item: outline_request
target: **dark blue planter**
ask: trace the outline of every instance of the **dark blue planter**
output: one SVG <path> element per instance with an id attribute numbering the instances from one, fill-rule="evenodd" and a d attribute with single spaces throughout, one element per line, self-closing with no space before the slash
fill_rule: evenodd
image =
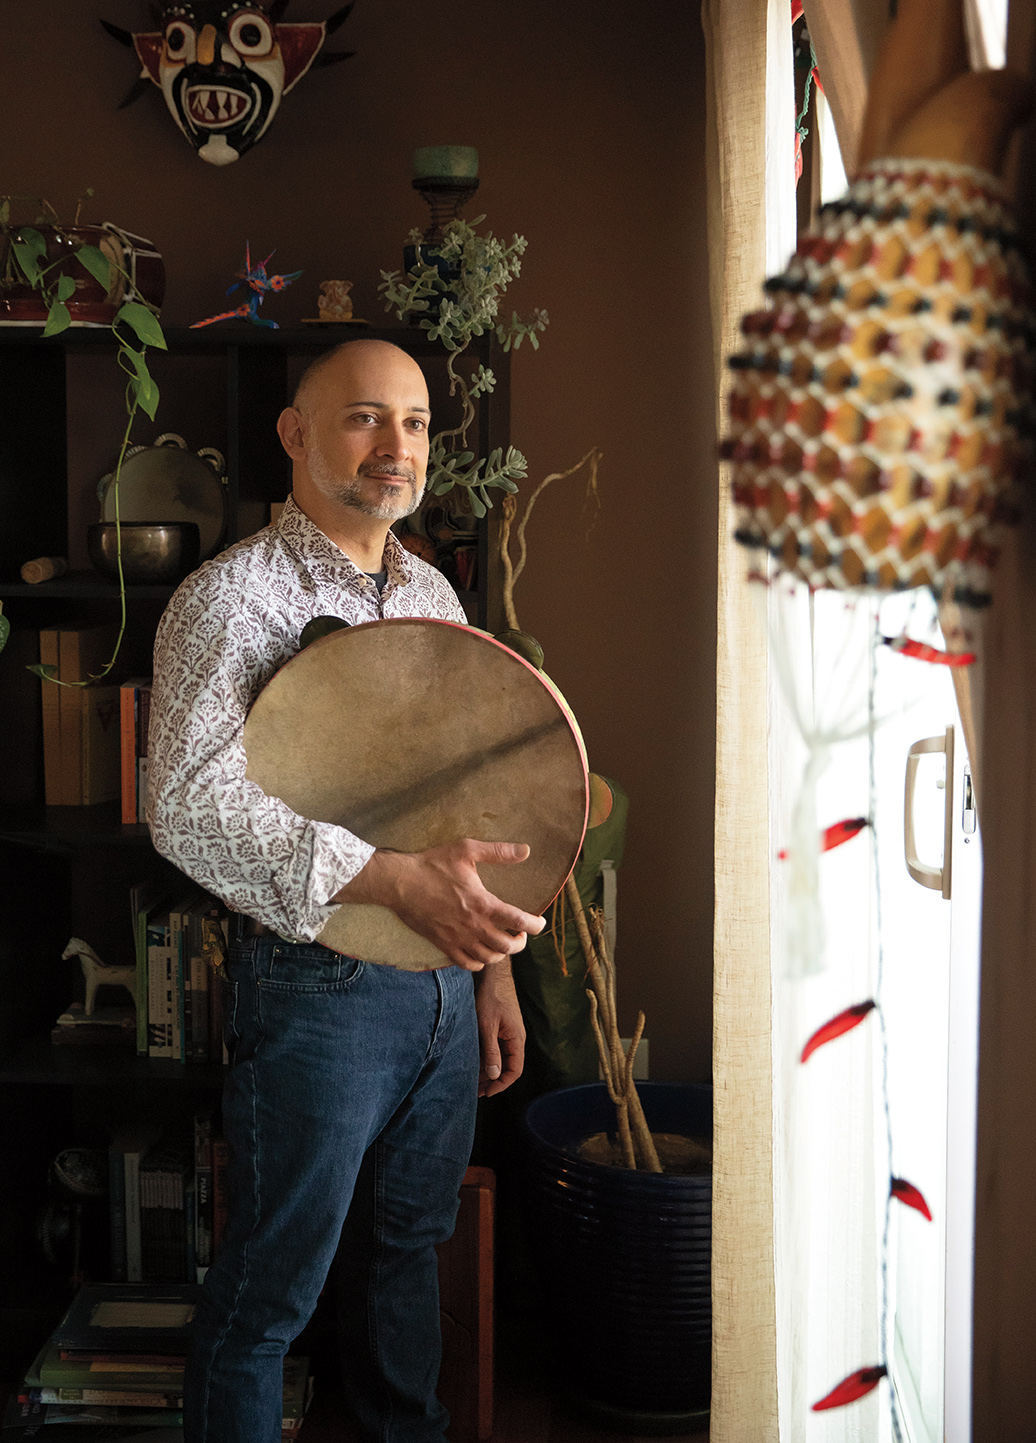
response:
<path id="1" fill-rule="evenodd" d="M 711 1326 L 711 1176 L 662 1176 L 585 1162 L 567 1151 L 592 1132 L 615 1130 L 614 1110 L 601 1083 L 550 1092 L 530 1105 L 523 1120 L 530 1154 L 529 1208 L 534 1259 L 571 1390 L 598 1405 L 598 1415 L 613 1414 L 618 1425 L 636 1416 L 641 1432 L 676 1431 L 709 1407 Z M 643 1083 L 638 1088 L 650 1129 L 712 1138 L 712 1089 L 707 1085 Z M 677 1421 L 669 1431 L 662 1425 L 666 1417 Z M 649 1427 L 656 1414 L 660 1427 Z"/>

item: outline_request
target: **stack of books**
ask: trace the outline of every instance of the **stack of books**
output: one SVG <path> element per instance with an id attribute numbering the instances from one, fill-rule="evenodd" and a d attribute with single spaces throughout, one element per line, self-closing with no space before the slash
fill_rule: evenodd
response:
<path id="1" fill-rule="evenodd" d="M 48 630 L 39 632 L 40 661 L 63 686 L 47 680 L 41 686 L 46 805 L 88 805 L 116 799 L 120 791 L 120 694 L 118 685 L 67 685 L 86 682 L 100 673 L 116 648 L 117 628 L 109 625 Z"/>
<path id="2" fill-rule="evenodd" d="M 195 1286 L 84 1284 L 67 1312 L 30 1367 L 18 1395 L 9 1401 L 0 1436 L 4 1441 L 41 1436 L 50 1443 L 119 1439 L 119 1443 L 181 1443 L 183 1374 L 190 1328 L 199 1289 Z M 313 1385 L 307 1357 L 288 1357 L 284 1369 L 283 1439 L 296 1438 L 311 1398 Z"/>
<path id="3" fill-rule="evenodd" d="M 213 975 L 226 956 L 226 911 L 211 895 L 191 886 L 180 897 L 171 897 L 150 883 L 132 887 L 130 900 L 136 958 L 137 1054 L 180 1062 L 225 1060 L 222 1039 L 222 989 Z"/>
<path id="4" fill-rule="evenodd" d="M 112 1274 L 118 1282 L 201 1282 L 218 1249 L 226 1214 L 227 1143 L 215 1131 L 211 1113 L 203 1110 L 194 1116 L 192 1137 L 162 1132 L 154 1124 L 125 1129 L 114 1134 L 109 1149 L 109 1203 Z"/>

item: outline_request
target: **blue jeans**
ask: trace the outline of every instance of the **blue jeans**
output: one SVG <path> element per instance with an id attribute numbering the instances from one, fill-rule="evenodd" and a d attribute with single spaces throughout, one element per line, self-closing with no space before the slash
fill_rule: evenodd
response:
<path id="1" fill-rule="evenodd" d="M 344 1311 L 347 1400 L 365 1443 L 441 1443 L 449 1417 L 435 1397 L 440 1355 L 436 1245 L 451 1236 L 472 1140 L 477 1089 L 478 1047 L 471 974 L 455 968 L 413 974 L 361 962 L 321 947 L 261 936 L 232 946 L 224 1016 L 231 1065 L 224 1090 L 223 1123 L 229 1146 L 229 1214 L 218 1259 L 208 1272 L 197 1311 L 185 1380 L 185 1443 L 280 1443 L 282 1409 L 282 1358 L 311 1315 L 337 1249 L 350 1302 Z"/>

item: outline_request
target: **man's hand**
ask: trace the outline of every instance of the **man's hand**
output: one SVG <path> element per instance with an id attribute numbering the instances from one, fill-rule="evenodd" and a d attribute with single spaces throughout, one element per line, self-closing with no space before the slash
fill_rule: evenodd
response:
<path id="1" fill-rule="evenodd" d="M 524 1058 L 525 1030 L 511 974 L 510 962 L 483 971 L 476 983 L 476 1010 L 478 1022 L 481 1061 L 478 1091 L 478 1096 L 491 1096 L 504 1090 L 521 1075 Z"/>
<path id="2" fill-rule="evenodd" d="M 432 942 L 452 963 L 469 971 L 480 971 L 486 964 L 497 964 L 524 947 L 527 934 L 538 935 L 546 921 L 501 901 L 485 888 L 476 869 L 478 864 L 519 864 L 530 855 L 525 844 L 491 843 L 466 839 L 410 854 L 378 849 L 359 873 L 330 900 L 336 903 L 372 903 L 388 907 L 415 932 Z"/>

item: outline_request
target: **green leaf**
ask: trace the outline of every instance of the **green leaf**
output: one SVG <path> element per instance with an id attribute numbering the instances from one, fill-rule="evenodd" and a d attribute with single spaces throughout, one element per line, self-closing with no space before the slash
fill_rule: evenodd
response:
<path id="1" fill-rule="evenodd" d="M 57 677 L 57 667 L 52 664 L 35 663 L 26 667 L 30 672 L 44 680 L 55 680 Z"/>
<path id="2" fill-rule="evenodd" d="M 12 248 L 18 265 L 23 275 L 30 285 L 34 285 L 40 280 L 41 270 L 36 254 L 26 245 L 17 241 L 12 241 Z"/>
<path id="3" fill-rule="evenodd" d="M 75 291 L 75 282 L 71 276 L 67 275 L 61 275 L 58 279 L 57 292 L 58 300 L 64 302 L 71 298 Z"/>
<path id="4" fill-rule="evenodd" d="M 60 301 L 53 301 L 49 307 L 48 318 L 42 334 L 44 338 L 58 334 L 68 328 L 71 323 L 71 315 L 66 305 Z"/>
<path id="5" fill-rule="evenodd" d="M 110 263 L 98 247 L 92 246 L 83 246 L 76 253 L 76 258 L 84 267 L 107 291 L 110 287 L 111 281 Z"/>
<path id="6" fill-rule="evenodd" d="M 10 635 L 10 621 L 0 612 L 0 651 L 2 651 Z"/>
<path id="7" fill-rule="evenodd" d="M 47 244 L 45 239 L 40 232 L 31 227 L 23 227 L 18 233 L 18 240 L 40 259 L 46 257 Z"/>
<path id="8" fill-rule="evenodd" d="M 160 324 L 149 309 L 142 304 L 135 302 L 126 302 L 120 308 L 115 318 L 115 325 L 122 321 L 133 330 L 141 342 L 146 345 L 153 345 L 161 349 L 168 349 Z"/>
<path id="9" fill-rule="evenodd" d="M 150 419 L 154 421 L 159 401 L 159 389 L 153 379 L 149 375 L 145 377 L 131 378 L 130 386 L 135 395 L 140 408 L 145 411 Z"/>

